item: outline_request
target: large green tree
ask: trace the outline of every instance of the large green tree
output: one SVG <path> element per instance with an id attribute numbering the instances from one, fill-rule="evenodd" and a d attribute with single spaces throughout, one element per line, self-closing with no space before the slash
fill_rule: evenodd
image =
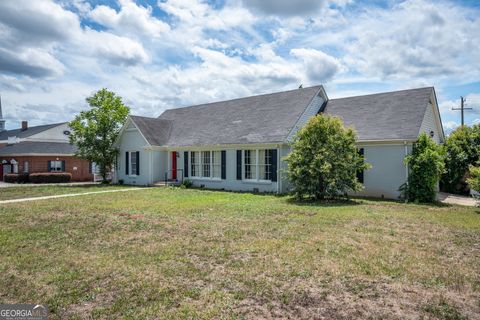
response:
<path id="1" fill-rule="evenodd" d="M 318 115 L 309 120 L 307 124 L 298 131 L 291 145 L 292 151 L 285 159 L 288 165 L 287 172 L 289 180 L 292 184 L 294 195 L 298 198 L 308 198 L 320 200 L 327 198 L 335 198 L 343 195 L 349 191 L 359 191 L 363 186 L 357 179 L 357 172 L 367 169 L 369 165 L 365 163 L 356 146 L 356 135 L 353 129 L 345 128 L 340 118 Z"/>
<path id="2" fill-rule="evenodd" d="M 471 127 L 467 126 L 461 126 L 451 133 L 446 140 L 444 148 L 446 153 L 445 164 L 446 169 L 441 181 L 445 190 L 450 192 L 461 193 L 467 191 L 465 180 L 470 166 L 475 165 L 480 159 L 480 123 Z"/>
<path id="3" fill-rule="evenodd" d="M 125 122 L 129 112 L 129 108 L 123 104 L 121 97 L 110 91 L 104 88 L 94 94 L 86 99 L 91 108 L 89 110 L 83 111 L 69 124 L 72 130 L 69 141 L 78 147 L 77 156 L 96 163 L 99 167 L 102 178 L 105 183 L 109 169 L 111 169 L 118 154 L 118 150 L 114 145 L 121 128 Z"/>
<path id="4" fill-rule="evenodd" d="M 426 133 L 422 133 L 413 147 L 412 153 L 405 158 L 405 162 L 409 167 L 409 171 L 408 183 L 406 187 L 406 196 L 409 201 L 426 203 L 435 201 L 439 181 L 444 169 L 444 156 L 442 147 L 434 142 Z"/>

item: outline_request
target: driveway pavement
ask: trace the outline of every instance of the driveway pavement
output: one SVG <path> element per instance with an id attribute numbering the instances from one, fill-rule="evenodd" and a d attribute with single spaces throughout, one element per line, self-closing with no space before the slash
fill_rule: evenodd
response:
<path id="1" fill-rule="evenodd" d="M 438 200 L 441 202 L 448 204 L 453 204 L 467 206 L 476 206 L 476 200 L 471 197 L 467 196 L 456 195 L 447 193 L 440 192 L 438 195 Z"/>

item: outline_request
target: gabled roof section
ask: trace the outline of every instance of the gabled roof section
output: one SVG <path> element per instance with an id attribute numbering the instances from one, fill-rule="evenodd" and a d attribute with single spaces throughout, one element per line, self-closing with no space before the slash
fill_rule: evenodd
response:
<path id="1" fill-rule="evenodd" d="M 0 149 L 0 156 L 16 156 L 33 154 L 64 155 L 73 155 L 77 150 L 76 146 L 68 143 L 46 142 L 22 142 L 11 145 L 7 145 Z"/>
<path id="2" fill-rule="evenodd" d="M 129 116 L 135 125 L 140 131 L 149 144 L 155 146 L 163 146 L 167 144 L 169 138 L 172 125 L 171 121 L 157 118 L 153 118 L 138 116 Z"/>
<path id="3" fill-rule="evenodd" d="M 424 116 L 433 92 L 433 87 L 422 88 L 383 93 L 328 100 L 323 112 L 328 115 L 337 116 L 341 118 L 346 126 L 353 126 L 357 132 L 359 141 L 372 141 L 407 140 L 412 141 L 417 139 Z"/>
<path id="4" fill-rule="evenodd" d="M 62 122 L 64 123 L 59 123 L 44 125 L 28 127 L 28 129 L 24 130 L 20 129 L 22 128 L 10 130 L 0 132 L 0 141 L 4 140 L 8 140 L 8 137 L 12 137 L 15 136 L 19 138 L 27 138 L 31 136 L 42 132 L 58 126 L 66 124 L 68 122 Z"/>
<path id="5" fill-rule="evenodd" d="M 255 96 L 176 109 L 171 109 L 164 112 L 158 119 L 170 122 L 170 135 L 166 146 L 188 146 L 238 144 L 267 143 L 276 143 L 286 141 L 288 135 L 315 96 L 323 92 L 323 86 L 313 86 L 315 87 L 304 88 L 288 91 Z"/>

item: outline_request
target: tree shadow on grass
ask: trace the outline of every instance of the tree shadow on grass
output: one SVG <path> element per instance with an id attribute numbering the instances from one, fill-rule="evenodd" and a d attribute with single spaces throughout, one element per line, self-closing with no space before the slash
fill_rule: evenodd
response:
<path id="1" fill-rule="evenodd" d="M 339 207 L 350 206 L 361 205 L 363 201 L 358 201 L 354 199 L 348 198 L 350 199 L 336 199 L 314 200 L 305 200 L 307 199 L 301 200 L 297 199 L 294 197 L 290 197 L 286 199 L 286 203 L 293 204 L 299 206 L 322 207 Z"/>

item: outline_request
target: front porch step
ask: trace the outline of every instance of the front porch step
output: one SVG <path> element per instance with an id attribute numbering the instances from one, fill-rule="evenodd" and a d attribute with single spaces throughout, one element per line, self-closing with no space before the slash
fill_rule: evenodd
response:
<path id="1" fill-rule="evenodd" d="M 166 181 L 162 180 L 162 181 L 155 182 L 153 185 L 153 186 L 158 187 L 164 187 L 170 185 L 176 185 L 180 183 L 180 182 L 174 180 L 170 180 Z"/>

